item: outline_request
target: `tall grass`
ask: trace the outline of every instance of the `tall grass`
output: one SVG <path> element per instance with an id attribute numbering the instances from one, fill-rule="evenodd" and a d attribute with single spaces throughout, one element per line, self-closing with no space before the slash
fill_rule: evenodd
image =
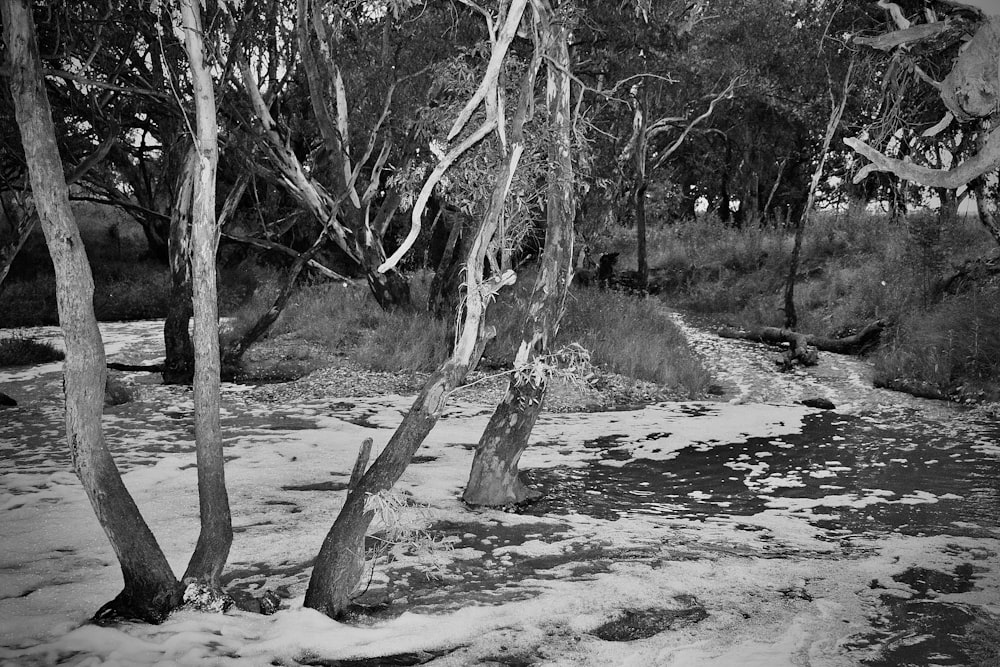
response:
<path id="1" fill-rule="evenodd" d="M 935 388 L 945 395 L 958 387 L 986 391 L 985 387 L 997 384 L 1000 349 L 1000 304 L 997 284 L 981 284 L 963 296 L 941 294 L 940 279 L 968 260 L 996 255 L 998 248 L 975 217 L 966 217 L 945 226 L 933 212 L 915 212 L 895 222 L 880 214 L 856 217 L 827 213 L 816 215 L 806 230 L 795 294 L 800 331 L 830 336 L 845 335 L 879 318 L 891 322 L 882 348 L 875 354 L 879 382 L 902 378 Z M 783 324 L 783 290 L 792 243 L 791 229 L 755 226 L 738 229 L 710 217 L 651 228 L 648 237 L 651 280 L 667 303 L 685 311 L 703 314 L 719 323 L 747 327 Z M 599 252 L 613 250 L 621 253 L 620 266 L 634 267 L 634 231 L 618 229 L 597 242 Z"/>
<path id="2" fill-rule="evenodd" d="M 682 334 L 665 313 L 662 304 L 653 299 L 641 299 L 618 292 L 595 289 L 574 289 L 570 294 L 558 334 L 551 346 L 554 350 L 575 342 L 590 351 L 592 363 L 604 369 L 634 378 L 665 385 L 692 397 L 703 395 L 710 382 L 710 375 L 688 346 Z M 514 289 L 503 295 L 491 311 L 490 322 L 498 331 L 497 336 L 487 347 L 485 362 L 499 368 L 509 368 L 521 339 L 526 308 L 534 276 L 529 273 L 520 277 Z"/>
<path id="3" fill-rule="evenodd" d="M 14 336 L 0 339 L 0 367 L 28 365 L 39 364 L 62 360 L 65 356 L 63 352 L 47 342 L 42 342 L 23 336 Z"/>
<path id="4" fill-rule="evenodd" d="M 1000 398 L 997 381 L 1000 376 L 1000 309 L 996 308 L 1000 295 L 1000 286 L 992 285 L 986 288 L 943 301 L 923 311 L 916 311 L 903 319 L 894 327 L 890 340 L 875 356 L 875 378 L 878 383 L 892 386 L 898 382 L 913 382 L 935 388 L 942 394 L 954 393 L 968 396 L 981 393 L 994 400 Z"/>
<path id="5" fill-rule="evenodd" d="M 668 386 L 684 393 L 692 398 L 704 395 L 711 378 L 699 359 L 690 349 L 682 333 L 667 316 L 661 304 L 651 299 L 640 299 L 613 291 L 588 289 L 576 291 L 571 294 L 564 319 L 557 340 L 558 344 L 577 342 L 590 351 L 592 362 L 620 374 Z"/>

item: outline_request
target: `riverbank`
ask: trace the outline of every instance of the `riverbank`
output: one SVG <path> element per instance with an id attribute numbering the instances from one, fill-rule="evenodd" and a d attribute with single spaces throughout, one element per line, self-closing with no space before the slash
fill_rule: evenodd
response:
<path id="1" fill-rule="evenodd" d="M 873 381 L 880 385 L 963 403 L 1000 401 L 1000 259 L 996 243 L 974 215 L 945 223 L 932 211 L 917 211 L 894 220 L 884 215 L 849 216 L 832 213 L 814 215 L 805 234 L 795 293 L 798 331 L 826 337 L 841 337 L 855 333 L 877 320 L 888 322 L 879 346 L 869 355 L 874 367 Z M 650 225 L 648 232 L 650 289 L 673 308 L 721 324 L 749 329 L 784 324 L 784 289 L 793 241 L 792 228 L 749 226 L 740 229 L 705 215 L 695 220 Z M 619 229 L 590 241 L 594 252 L 619 252 L 618 268 L 624 272 L 636 268 L 634 230 Z"/>

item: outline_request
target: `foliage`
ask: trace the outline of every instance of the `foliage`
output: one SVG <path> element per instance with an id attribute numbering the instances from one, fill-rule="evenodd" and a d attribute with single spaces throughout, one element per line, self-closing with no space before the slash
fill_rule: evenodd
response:
<path id="1" fill-rule="evenodd" d="M 920 382 L 944 395 L 960 386 L 974 393 L 995 382 L 1000 344 L 996 332 L 1000 322 L 996 287 L 986 284 L 956 296 L 942 293 L 942 278 L 969 260 L 989 255 L 995 245 L 977 220 L 967 218 L 943 227 L 935 214 L 912 214 L 896 222 L 884 215 L 849 216 L 835 213 L 818 214 L 805 238 L 798 291 L 801 331 L 827 336 L 850 335 L 878 318 L 891 322 L 882 346 L 874 355 L 877 377 L 881 383 L 901 379 Z M 744 327 L 780 326 L 782 319 L 780 289 L 791 248 L 791 230 L 758 227 L 737 229 L 710 216 L 681 223 L 654 227 L 650 234 L 652 281 L 666 303 L 718 323 Z M 623 230 L 604 238 L 602 249 L 628 251 L 633 238 Z"/>
<path id="2" fill-rule="evenodd" d="M 707 370 L 690 350 L 682 334 L 668 317 L 662 305 L 655 300 L 636 298 L 619 292 L 593 289 L 574 289 L 569 295 L 559 331 L 551 346 L 557 350 L 555 357 L 544 359 L 539 370 L 564 378 L 567 374 L 586 379 L 595 367 L 634 378 L 665 385 L 693 397 L 702 395 L 710 381 Z M 502 369 L 510 368 L 521 336 L 523 305 L 529 298 L 531 275 L 521 278 L 511 291 L 501 295 L 489 321 L 498 331 L 496 338 L 487 346 L 483 364 Z M 538 372 L 532 366 L 528 372 Z"/>
<path id="3" fill-rule="evenodd" d="M 932 387 L 941 393 L 997 400 L 1000 396 L 1000 389 L 996 385 L 996 378 L 1000 377 L 1000 310 L 996 305 L 1000 296 L 1000 286 L 992 286 L 956 297 L 904 316 L 891 333 L 890 341 L 875 357 L 875 379 L 877 383 L 890 384 L 899 379 Z"/>
<path id="4" fill-rule="evenodd" d="M 31 365 L 63 360 L 65 356 L 63 352 L 47 342 L 40 342 L 32 338 L 21 335 L 17 335 L 0 339 L 0 367 Z"/>
<path id="5" fill-rule="evenodd" d="M 366 495 L 364 507 L 366 512 L 373 512 L 376 529 L 366 535 L 366 568 L 369 573 L 367 581 L 371 580 L 378 563 L 388 564 L 403 558 L 414 558 L 419 561 L 428 579 L 438 578 L 447 562 L 443 553 L 452 549 L 453 542 L 447 537 L 434 538 L 423 526 L 426 522 L 426 513 L 402 492 L 391 489 Z M 356 596 L 364 594 L 362 589 Z"/>

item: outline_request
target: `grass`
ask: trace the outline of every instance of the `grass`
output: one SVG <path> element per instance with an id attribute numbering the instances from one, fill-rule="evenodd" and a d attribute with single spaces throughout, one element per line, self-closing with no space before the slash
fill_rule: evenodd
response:
<path id="1" fill-rule="evenodd" d="M 815 216 L 806 232 L 795 294 L 800 331 L 834 337 L 854 332 L 876 319 L 887 319 L 891 325 L 874 357 L 878 382 L 930 387 L 935 395 L 996 395 L 1000 366 L 998 284 L 985 280 L 958 295 L 941 294 L 940 279 L 968 260 L 996 255 L 998 248 L 973 215 L 945 227 L 932 212 L 916 212 L 894 223 L 880 214 L 849 218 L 845 215 L 821 214 Z M 791 230 L 755 226 L 738 229 L 708 217 L 667 226 L 652 226 L 648 237 L 651 280 L 660 290 L 660 297 L 672 306 L 721 324 L 746 327 L 783 325 L 783 289 L 792 243 Z M 598 252 L 620 251 L 619 269 L 635 268 L 633 230 L 618 230 L 592 243 Z"/>
<path id="2" fill-rule="evenodd" d="M 665 313 L 662 304 L 652 299 L 640 299 L 619 292 L 587 288 L 571 290 L 558 335 L 550 347 L 555 350 L 576 342 L 590 352 L 592 363 L 605 370 L 667 386 L 691 397 L 703 395 L 710 382 L 709 373 L 690 349 L 681 333 Z M 534 276 L 529 273 L 520 278 L 514 289 L 502 296 L 492 310 L 489 322 L 499 330 L 496 339 L 488 345 L 485 356 L 486 363 L 501 368 L 509 367 L 521 338 L 525 306 L 529 298 Z"/>
<path id="3" fill-rule="evenodd" d="M 65 356 L 63 352 L 47 342 L 40 342 L 24 336 L 14 336 L 0 339 L 0 367 L 32 365 L 40 364 L 63 360 Z"/>
<path id="4" fill-rule="evenodd" d="M 141 230 L 121 213 L 110 208 L 84 203 L 74 203 L 74 209 L 90 262 L 95 285 L 94 306 L 98 320 L 107 322 L 165 317 L 169 293 L 169 271 L 163 263 L 143 258 L 146 248 Z M 42 234 L 37 229 L 13 262 L 10 273 L 0 287 L 0 328 L 58 324 L 54 271 Z"/>

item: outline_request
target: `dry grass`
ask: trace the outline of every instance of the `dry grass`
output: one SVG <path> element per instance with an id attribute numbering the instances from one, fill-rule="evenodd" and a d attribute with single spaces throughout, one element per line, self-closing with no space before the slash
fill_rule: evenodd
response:
<path id="1" fill-rule="evenodd" d="M 63 352 L 46 342 L 40 342 L 24 336 L 13 336 L 0 339 L 0 367 L 33 365 L 63 360 L 65 356 Z"/>

